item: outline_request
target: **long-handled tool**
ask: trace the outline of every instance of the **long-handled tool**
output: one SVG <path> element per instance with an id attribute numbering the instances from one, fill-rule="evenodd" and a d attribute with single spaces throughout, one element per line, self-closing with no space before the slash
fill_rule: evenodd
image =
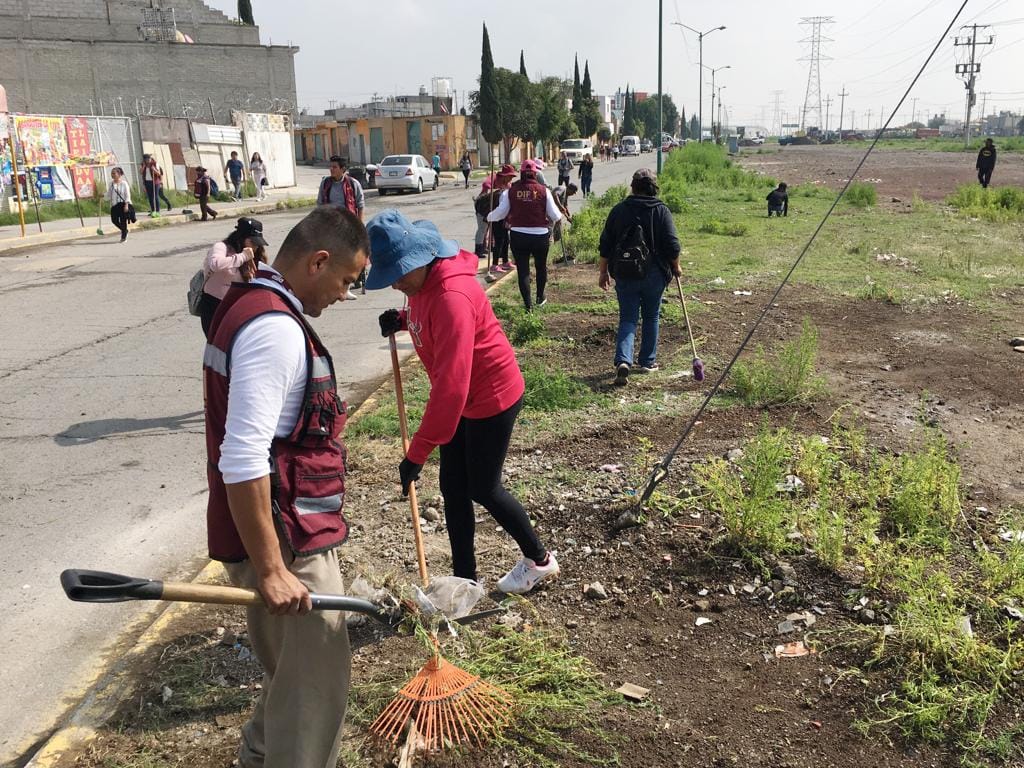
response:
<path id="1" fill-rule="evenodd" d="M 109 603 L 137 600 L 150 600 L 245 606 L 263 605 L 264 602 L 258 590 L 215 585 L 167 582 L 100 571 L 77 569 L 67 569 L 60 574 L 61 584 L 68 598 L 76 602 Z M 360 598 L 346 596 L 314 593 L 310 595 L 314 610 L 336 610 L 364 614 L 389 627 L 396 627 L 410 611 L 415 612 L 415 606 L 404 604 L 382 605 Z M 502 607 L 473 613 L 459 618 L 444 620 L 456 624 L 466 624 L 506 612 Z"/>
<path id="2" fill-rule="evenodd" d="M 682 307 L 686 326 L 693 356 L 692 366 L 694 379 L 699 382 L 705 380 L 705 375 L 704 364 L 698 355 L 685 301 L 679 277 L 675 275 L 675 281 Z"/>
<path id="3" fill-rule="evenodd" d="M 433 656 L 399 692 L 370 727 L 371 731 L 396 744 L 410 720 L 414 720 L 413 727 L 419 741 L 427 751 L 437 751 L 448 745 L 474 742 L 481 744 L 486 734 L 495 730 L 508 721 L 511 713 L 511 698 L 507 692 L 453 665 L 442 658 L 435 633 L 433 639 L 435 652 Z M 409 440 L 403 390 L 395 337 L 392 333 L 389 339 L 400 427 L 404 452 L 408 452 Z M 420 575 L 425 588 L 429 581 L 427 572 L 414 483 L 410 483 L 409 496 Z"/>

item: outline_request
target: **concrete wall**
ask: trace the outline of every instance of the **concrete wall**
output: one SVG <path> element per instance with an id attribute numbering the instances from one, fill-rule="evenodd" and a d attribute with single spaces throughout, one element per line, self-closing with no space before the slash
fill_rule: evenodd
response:
<path id="1" fill-rule="evenodd" d="M 296 96 L 293 55 L 297 49 L 284 47 L 251 47 L 229 50 L 217 45 L 128 42 L 92 42 L 0 39 L 0 80 L 7 88 L 10 111 L 30 113 L 71 114 L 123 114 L 160 115 L 191 118 L 229 124 L 232 110 L 260 112 L 294 111 Z"/>

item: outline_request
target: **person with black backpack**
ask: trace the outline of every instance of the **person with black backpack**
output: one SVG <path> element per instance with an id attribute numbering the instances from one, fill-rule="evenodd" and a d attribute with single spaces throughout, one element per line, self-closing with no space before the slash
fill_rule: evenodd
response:
<path id="1" fill-rule="evenodd" d="M 642 315 L 641 341 L 637 372 L 646 374 L 659 369 L 656 358 L 661 298 L 672 276 L 681 276 L 679 264 L 680 246 L 671 212 L 657 196 L 659 191 L 656 174 L 649 169 L 639 169 L 634 173 L 631 183 L 632 194 L 613 208 L 609 213 L 599 241 L 600 265 L 599 287 L 607 291 L 614 281 L 619 308 L 619 323 L 614 361 L 616 372 L 615 385 L 626 385 L 634 360 L 634 345 L 638 321 Z"/>

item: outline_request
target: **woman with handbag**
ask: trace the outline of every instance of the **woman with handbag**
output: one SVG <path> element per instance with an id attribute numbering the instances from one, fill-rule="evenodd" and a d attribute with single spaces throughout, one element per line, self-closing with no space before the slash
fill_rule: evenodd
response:
<path id="1" fill-rule="evenodd" d="M 199 310 L 203 332 L 207 335 L 215 313 L 232 282 L 244 281 L 249 282 L 260 262 L 266 262 L 265 250 L 267 243 L 263 236 L 262 222 L 245 216 L 238 220 L 235 230 L 222 241 L 215 243 L 206 254 L 203 265 L 205 280 Z"/>
<path id="2" fill-rule="evenodd" d="M 267 177 L 267 170 L 266 166 L 258 152 L 253 152 L 250 163 L 250 174 L 256 188 L 256 196 L 257 200 L 263 200 L 266 196 L 266 188 L 269 184 Z"/>
<path id="3" fill-rule="evenodd" d="M 135 222 L 136 218 L 134 208 L 131 201 L 131 190 L 124 174 L 123 168 L 119 166 L 112 169 L 111 174 L 111 180 L 107 192 L 107 198 L 110 205 L 110 215 L 112 223 L 121 231 L 120 243 L 126 242 L 128 231 L 128 224 Z"/>

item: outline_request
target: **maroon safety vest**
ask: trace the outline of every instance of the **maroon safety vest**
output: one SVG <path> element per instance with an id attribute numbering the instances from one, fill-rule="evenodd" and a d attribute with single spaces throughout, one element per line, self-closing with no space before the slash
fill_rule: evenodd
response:
<path id="1" fill-rule="evenodd" d="M 507 220 L 510 227 L 547 227 L 547 188 L 535 179 L 525 178 L 512 183 L 508 190 L 510 210 Z"/>
<path id="2" fill-rule="evenodd" d="M 346 451 L 340 438 L 346 419 L 346 405 L 338 397 L 332 359 L 313 329 L 287 299 L 272 288 L 252 283 L 233 283 L 213 318 L 204 358 L 204 388 L 209 495 L 207 514 L 209 552 L 212 559 L 228 562 L 240 562 L 248 557 L 231 515 L 223 479 L 218 467 L 226 427 L 232 346 L 237 333 L 257 316 L 278 312 L 295 318 L 302 328 L 307 342 L 307 380 L 303 405 L 296 426 L 287 437 L 273 439 L 269 457 L 272 494 L 272 512 L 276 527 L 296 555 L 309 555 L 333 549 L 347 538 L 348 527 L 342 513 L 345 494 Z"/>

